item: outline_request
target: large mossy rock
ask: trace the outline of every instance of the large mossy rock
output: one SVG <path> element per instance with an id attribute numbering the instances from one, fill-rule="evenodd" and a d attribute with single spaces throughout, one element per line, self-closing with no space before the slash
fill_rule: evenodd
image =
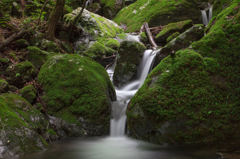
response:
<path id="1" fill-rule="evenodd" d="M 163 60 L 161 62 L 151 73 L 146 80 L 143 86 L 133 98 L 130 103 L 128 111 L 128 129 L 131 136 L 155 143 L 163 143 L 165 142 L 173 144 L 201 144 L 218 143 L 218 142 L 230 139 L 238 139 L 240 131 L 238 128 L 240 119 L 238 115 L 240 109 L 235 105 L 228 103 L 224 100 L 226 97 L 228 88 L 228 84 L 223 81 L 216 82 L 217 75 L 213 74 L 218 72 L 220 68 L 219 62 L 212 58 L 204 58 L 199 54 L 191 50 L 184 50 L 176 53 L 174 57 L 169 56 Z M 231 120 L 235 121 L 233 124 Z"/>
<path id="2" fill-rule="evenodd" d="M 160 62 L 163 59 L 169 55 L 174 54 L 179 50 L 182 49 L 190 47 L 190 46 L 193 42 L 201 39 L 204 35 L 204 26 L 201 24 L 197 24 L 199 25 L 195 25 L 178 36 L 165 45 L 157 54 L 154 61 L 153 67 L 157 66 Z"/>
<path id="3" fill-rule="evenodd" d="M 140 29 L 144 22 L 148 22 L 150 26 L 154 26 L 167 25 L 168 23 L 181 21 L 183 20 L 192 19 L 194 23 L 200 23 L 201 21 L 201 17 L 200 10 L 198 7 L 197 1 L 187 0 L 137 0 L 136 2 L 122 9 L 113 20 L 119 24 L 126 24 L 127 26 L 127 31 L 132 32 Z"/>
<path id="4" fill-rule="evenodd" d="M 81 54 L 84 55 L 93 59 L 104 66 L 107 66 L 105 65 L 109 64 L 109 60 L 113 60 L 112 61 L 114 60 L 110 58 L 111 59 L 109 59 L 105 57 L 110 57 L 117 53 L 117 51 L 112 49 L 109 47 L 108 47 L 97 41 L 95 42 L 83 53 Z"/>
<path id="5" fill-rule="evenodd" d="M 240 93 L 240 72 L 239 68 L 240 56 L 240 43 L 239 39 L 240 33 L 240 4 L 237 0 L 232 2 L 231 6 L 222 11 L 211 23 L 208 33 L 199 41 L 193 43 L 192 48 L 196 51 L 188 50 L 178 51 L 175 55 L 169 56 L 163 60 L 159 64 L 148 77 L 143 86 L 132 100 L 129 107 L 128 114 L 128 124 L 130 135 L 139 138 L 156 143 L 161 143 L 166 142 L 176 144 L 213 144 L 218 147 L 239 148 L 240 128 L 240 119 L 239 115 L 240 111 L 239 105 Z"/>
<path id="6" fill-rule="evenodd" d="M 89 10 L 84 9 L 84 10 L 81 17 L 77 22 L 75 25 L 81 29 L 83 29 L 84 33 L 89 35 L 90 36 L 90 40 L 95 40 L 100 37 L 110 38 L 116 37 L 118 33 L 122 33 L 123 31 L 116 23 L 110 20 L 98 15 L 88 11 Z M 71 24 L 74 22 L 82 8 L 80 7 L 79 7 L 71 13 L 66 14 L 64 17 L 65 21 L 67 24 Z"/>
<path id="7" fill-rule="evenodd" d="M 144 52 L 146 48 L 145 47 L 143 44 L 136 41 L 122 41 L 120 45 L 118 58 L 117 60 L 116 67 L 114 72 L 113 79 L 114 85 L 118 86 L 119 87 L 123 86 L 123 85 L 137 77 L 137 70 L 142 58 Z"/>
<path id="8" fill-rule="evenodd" d="M 43 132 L 47 127 L 47 123 L 44 118 L 42 114 L 37 110 L 31 106 L 31 104 L 21 97 L 15 94 L 2 94 L 0 97 L 0 154 L 0 158 L 12 159 L 16 157 L 16 155 L 42 150 L 47 146 L 47 143 L 43 137 L 39 133 Z"/>
<path id="9" fill-rule="evenodd" d="M 111 100 L 115 100 L 115 92 L 111 82 L 105 70 L 102 66 L 97 63 L 86 57 L 81 56 L 77 55 L 57 55 L 50 58 L 42 67 L 38 76 L 38 81 L 42 86 L 44 92 L 42 98 L 46 104 L 47 112 L 51 115 L 53 115 L 62 119 L 69 123 L 76 124 L 84 129 L 88 135 L 106 135 L 109 131 L 109 126 L 111 107 Z"/>

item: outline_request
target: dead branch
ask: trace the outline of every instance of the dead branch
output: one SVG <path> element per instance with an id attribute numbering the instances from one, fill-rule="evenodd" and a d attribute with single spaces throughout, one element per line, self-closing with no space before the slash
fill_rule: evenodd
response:
<path id="1" fill-rule="evenodd" d="M 144 24 L 147 35 L 150 42 L 153 47 L 153 48 L 157 48 L 158 47 L 153 38 L 152 34 L 150 30 L 147 22 L 144 23 Z"/>

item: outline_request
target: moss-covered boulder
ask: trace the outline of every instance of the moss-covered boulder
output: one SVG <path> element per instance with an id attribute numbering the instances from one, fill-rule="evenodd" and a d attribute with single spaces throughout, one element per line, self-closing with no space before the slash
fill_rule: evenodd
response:
<path id="1" fill-rule="evenodd" d="M 107 73 L 103 67 L 97 63 L 86 57 L 81 56 L 77 55 L 57 55 L 50 58 L 42 67 L 38 76 L 38 82 L 42 85 L 43 91 L 42 99 L 46 103 L 47 111 L 50 115 L 53 115 L 62 119 L 69 123 L 73 123 L 83 128 L 88 135 L 103 135 L 108 133 L 109 127 L 111 105 L 110 102 L 111 100 L 115 100 L 115 92 L 112 85 Z"/>
<path id="2" fill-rule="evenodd" d="M 110 38 L 112 39 L 108 39 L 105 43 L 105 47 L 106 46 L 114 50 L 118 50 L 120 46 L 120 42 L 118 40 L 114 39 Z"/>
<path id="3" fill-rule="evenodd" d="M 238 122 L 232 123 L 231 120 L 238 121 L 240 120 L 238 116 L 239 108 L 235 107 L 231 104 L 226 103 L 224 99 L 228 88 L 227 84 L 223 80 L 219 88 L 220 83 L 215 81 L 216 76 L 213 74 L 219 71 L 220 67 L 219 63 L 213 59 L 205 59 L 199 54 L 191 50 L 184 50 L 176 53 L 174 57 L 169 56 L 162 61 L 151 73 L 148 77 L 143 86 L 131 101 L 128 111 L 128 128 L 131 136 L 149 141 L 155 143 L 163 143 L 165 142 L 173 144 L 210 144 L 230 139 L 237 139 L 239 136 Z"/>
<path id="4" fill-rule="evenodd" d="M 194 23 L 200 23 L 201 21 L 201 16 L 199 12 L 200 9 L 198 7 L 197 1 L 187 0 L 137 0 L 136 2 L 122 9 L 113 20 L 119 24 L 126 24 L 127 26 L 127 31 L 132 32 L 140 29 L 144 22 L 148 22 L 151 28 L 153 26 L 167 25 L 168 23 L 181 21 L 183 20 L 192 19 Z"/>
<path id="5" fill-rule="evenodd" d="M 1 78 L 0 79 L 0 93 L 4 93 L 7 92 L 7 91 L 9 87 L 9 85 L 7 81 Z"/>
<path id="6" fill-rule="evenodd" d="M 81 53 L 81 54 L 91 58 L 98 62 L 104 66 L 106 66 L 109 62 L 109 60 L 112 60 L 110 59 L 105 58 L 113 55 L 116 54 L 117 51 L 114 50 L 109 47 L 108 47 L 97 41 L 95 42 L 83 53 Z"/>
<path id="7" fill-rule="evenodd" d="M 120 87 L 137 77 L 137 69 L 140 63 L 144 52 L 146 48 L 145 47 L 143 44 L 135 41 L 122 41 L 119 50 L 119 54 L 117 60 L 117 62 L 113 77 L 113 81 L 116 86 Z"/>
<path id="8" fill-rule="evenodd" d="M 122 33 L 123 31 L 117 24 L 112 21 L 107 19 L 103 17 L 88 11 L 85 8 L 80 19 L 79 17 L 79 19 L 75 25 L 81 30 L 83 29 L 84 33 L 91 37 L 90 38 L 90 39 L 95 40 L 100 37 L 110 38 L 116 37 L 118 33 Z M 71 24 L 74 22 L 82 8 L 80 7 L 79 7 L 71 13 L 65 15 L 64 17 L 65 21 L 67 24 Z"/>
<path id="9" fill-rule="evenodd" d="M 189 28 L 193 25 L 192 22 L 192 20 L 184 20 L 186 21 L 182 21 L 174 23 L 169 23 L 168 25 L 164 26 L 162 30 L 156 35 L 155 39 L 157 43 L 162 45 L 166 43 L 167 42 L 167 38 L 172 34 L 176 32 L 180 32 L 181 33 L 188 29 Z"/>
<path id="10" fill-rule="evenodd" d="M 19 88 L 21 88 L 25 83 L 30 81 L 34 79 L 37 73 L 35 66 L 30 62 L 29 61 L 26 61 L 22 62 L 12 65 L 9 66 L 6 71 L 7 75 L 7 80 L 10 84 L 14 85 Z"/>
<path id="11" fill-rule="evenodd" d="M 190 46 L 193 42 L 198 40 L 202 38 L 204 35 L 204 26 L 201 24 L 197 25 L 195 25 L 178 36 L 174 39 L 172 40 L 164 46 L 156 56 L 154 62 L 154 67 L 158 65 L 160 61 L 166 57 L 171 54 L 175 54 L 178 50 L 186 48 Z"/>
<path id="12" fill-rule="evenodd" d="M 0 152 L 0 156 L 4 158 L 14 158 L 18 155 L 28 152 L 32 152 L 42 150 L 47 146 L 47 143 L 43 137 L 39 134 L 43 130 L 47 128 L 47 124 L 42 114 L 37 110 L 30 105 L 26 100 L 19 96 L 15 94 L 2 94 L 0 97 L 0 147 L 1 151 Z"/>
<path id="13" fill-rule="evenodd" d="M 39 48 L 35 46 L 30 46 L 26 49 L 28 49 L 28 52 L 26 56 L 27 60 L 31 62 L 37 69 L 41 69 L 40 68 L 46 61 L 48 57 L 51 53 L 44 51 Z"/>
<path id="14" fill-rule="evenodd" d="M 233 149 L 239 148 L 240 128 L 240 119 L 239 115 L 240 111 L 239 104 L 240 92 L 240 72 L 239 68 L 240 54 L 240 43 L 239 39 L 240 33 L 240 2 L 237 0 L 232 2 L 231 6 L 222 11 L 211 23 L 208 33 L 200 40 L 192 44 L 192 48 L 196 51 L 190 50 L 186 50 L 178 51 L 174 56 L 169 56 L 161 61 L 148 77 L 143 86 L 132 100 L 128 110 L 128 124 L 130 135 L 139 138 L 153 142 L 158 143 L 166 142 L 176 144 L 204 144 Z"/>
<path id="15" fill-rule="evenodd" d="M 34 86 L 32 85 L 28 85 L 24 87 L 19 91 L 19 92 L 23 98 L 25 98 L 29 103 L 33 103 L 36 98 L 36 94 L 37 92 Z"/>

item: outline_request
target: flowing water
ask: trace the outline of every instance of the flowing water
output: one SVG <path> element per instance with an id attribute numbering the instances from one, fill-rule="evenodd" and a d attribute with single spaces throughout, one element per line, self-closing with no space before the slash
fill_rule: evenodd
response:
<path id="1" fill-rule="evenodd" d="M 203 23 L 206 27 L 212 18 L 212 16 L 213 6 L 209 4 L 209 7 L 204 10 L 201 10 L 202 17 Z M 208 11 L 208 16 L 207 14 Z"/>
<path id="2" fill-rule="evenodd" d="M 148 50 L 146 50 L 143 55 L 143 57 L 138 70 L 138 79 L 127 84 L 123 87 L 119 89 L 120 88 L 116 88 L 117 101 L 112 103 L 112 116 L 110 130 L 110 135 L 113 136 L 124 136 L 125 132 L 126 120 L 126 109 L 128 104 L 130 100 L 142 85 L 148 74 L 150 70 L 155 56 L 158 51 Z M 114 67 L 107 69 L 107 71 L 111 79 L 112 79 L 112 75 L 114 72 Z"/>
<path id="3" fill-rule="evenodd" d="M 47 151 L 33 154 L 25 156 L 21 159 L 217 159 L 217 156 L 212 152 L 203 150 L 195 149 L 172 148 L 169 147 L 156 145 L 137 140 L 132 139 L 125 136 L 126 118 L 126 110 L 128 103 L 137 91 L 142 85 L 150 70 L 155 56 L 158 50 L 156 51 L 150 50 L 146 50 L 144 54 L 138 70 L 138 78 L 134 81 L 129 82 L 128 84 L 121 88 L 116 88 L 117 101 L 112 103 L 112 115 L 110 131 L 110 137 L 94 138 L 72 138 L 65 141 L 61 141 L 61 143 L 56 143 L 51 146 Z M 107 70 L 111 80 L 114 73 L 115 64 Z M 138 38 L 131 36 L 132 39 L 136 40 Z"/>

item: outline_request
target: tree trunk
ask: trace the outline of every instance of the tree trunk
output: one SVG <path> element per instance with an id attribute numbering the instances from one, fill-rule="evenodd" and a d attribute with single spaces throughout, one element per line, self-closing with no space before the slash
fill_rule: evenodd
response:
<path id="1" fill-rule="evenodd" d="M 65 2 L 65 0 L 57 0 L 55 8 L 51 14 L 48 22 L 48 26 L 46 34 L 47 34 L 47 38 L 50 40 L 54 40 L 55 36 L 55 31 L 57 23 L 61 16 L 62 16 Z"/>

